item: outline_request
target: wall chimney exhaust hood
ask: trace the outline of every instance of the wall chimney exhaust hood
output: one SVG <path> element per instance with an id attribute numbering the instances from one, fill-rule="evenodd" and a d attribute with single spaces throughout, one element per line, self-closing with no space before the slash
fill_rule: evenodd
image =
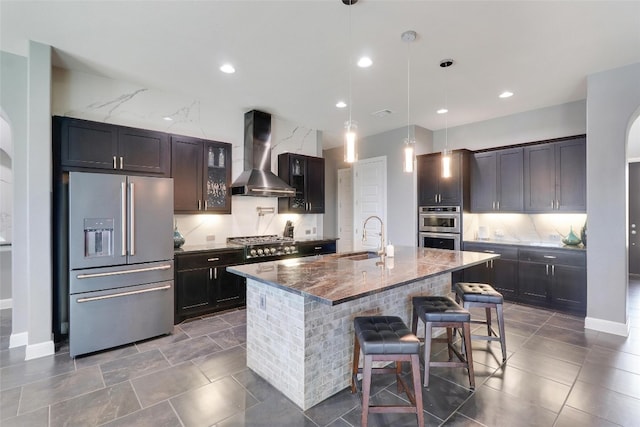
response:
<path id="1" fill-rule="evenodd" d="M 237 195 L 271 197 L 290 197 L 295 195 L 295 190 L 287 184 L 280 178 L 271 172 L 271 114 L 253 110 L 245 113 L 244 170 L 231 186 L 232 195 Z"/>

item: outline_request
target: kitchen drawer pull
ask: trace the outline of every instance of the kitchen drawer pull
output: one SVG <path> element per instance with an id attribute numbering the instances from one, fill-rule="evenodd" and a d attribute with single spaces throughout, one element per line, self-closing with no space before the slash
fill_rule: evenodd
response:
<path id="1" fill-rule="evenodd" d="M 549 259 L 556 259 L 556 256 L 548 255 L 544 255 L 544 258 Z"/>
<path id="2" fill-rule="evenodd" d="M 219 261 L 219 258 L 217 257 L 215 258 L 208 258 L 207 260 L 208 262 L 212 262 Z"/>
<path id="3" fill-rule="evenodd" d="M 113 276 L 117 275 L 137 273 L 153 271 L 162 270 L 166 270 L 171 268 L 171 265 L 162 265 L 160 266 L 152 267 L 136 269 L 128 270 L 124 270 L 109 272 L 97 273 L 85 274 L 81 274 L 77 275 L 77 279 L 85 279 L 103 277 Z"/>
<path id="4" fill-rule="evenodd" d="M 318 246 L 314 247 L 314 250 L 320 250 L 323 248 L 321 246 Z"/>
<path id="5" fill-rule="evenodd" d="M 484 250 L 485 253 L 495 253 L 495 251 L 493 250 Z"/>
<path id="6" fill-rule="evenodd" d="M 133 295 L 141 294 L 151 292 L 166 290 L 170 289 L 172 285 L 165 285 L 157 287 L 139 290 L 105 295 L 101 296 L 82 298 L 76 300 L 77 303 L 82 303 L 102 300 Z"/>

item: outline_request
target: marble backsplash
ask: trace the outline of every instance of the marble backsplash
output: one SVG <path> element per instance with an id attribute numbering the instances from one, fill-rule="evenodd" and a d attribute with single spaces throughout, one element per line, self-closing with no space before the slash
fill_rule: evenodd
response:
<path id="1" fill-rule="evenodd" d="M 587 218 L 587 214 L 570 214 L 566 213 L 548 214 L 519 214 L 505 213 L 479 214 L 465 213 L 463 219 L 463 240 L 479 240 L 483 239 L 497 241 L 531 243 L 561 243 L 562 238 L 568 234 L 572 228 L 574 233 L 580 238 L 580 232 Z"/>

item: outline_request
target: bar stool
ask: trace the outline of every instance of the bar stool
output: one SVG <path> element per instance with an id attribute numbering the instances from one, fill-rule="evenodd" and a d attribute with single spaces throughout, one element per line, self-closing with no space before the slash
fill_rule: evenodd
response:
<path id="1" fill-rule="evenodd" d="M 490 341 L 500 341 L 502 353 L 503 363 L 507 358 L 506 353 L 505 330 L 503 311 L 503 296 L 490 285 L 483 283 L 458 282 L 454 287 L 456 295 L 456 301 L 461 304 L 467 310 L 471 307 L 485 307 L 486 321 L 478 320 L 471 320 L 471 323 L 483 324 L 487 324 L 487 335 L 471 335 L 471 339 L 480 339 Z M 492 307 L 496 310 L 498 327 L 500 334 L 496 334 L 492 327 L 491 312 Z"/>
<path id="2" fill-rule="evenodd" d="M 420 380 L 419 350 L 420 342 L 399 317 L 393 316 L 370 316 L 366 317 L 356 317 L 354 321 L 355 337 L 351 389 L 352 393 L 357 392 L 357 374 L 362 372 L 362 415 L 361 419 L 362 427 L 367 426 L 369 412 L 374 413 L 389 413 L 393 412 L 410 413 L 416 413 L 419 427 L 424 427 L 424 417 L 422 395 Z M 399 392 L 405 391 L 412 405 L 385 405 L 369 406 L 372 374 L 395 373 Z M 409 361 L 411 365 L 413 387 L 412 393 L 401 376 L 402 366 L 403 361 Z M 373 368 L 373 361 L 395 361 L 396 368 Z M 363 368 L 359 368 L 360 349 L 364 355 Z"/>
<path id="3" fill-rule="evenodd" d="M 412 333 L 417 334 L 418 319 L 422 320 L 425 324 L 424 351 L 424 386 L 428 388 L 430 367 L 467 367 L 469 379 L 471 389 L 475 389 L 475 381 L 473 367 L 472 355 L 469 350 L 463 356 L 465 346 L 470 346 L 470 313 L 450 298 L 445 296 L 419 296 L 412 299 L 413 308 Z M 449 361 L 441 362 L 430 360 L 431 345 L 433 341 L 447 342 Z M 452 328 L 461 328 L 463 332 L 462 353 L 454 347 L 452 340 Z M 447 338 L 432 338 L 432 327 L 447 327 Z M 454 353 L 460 361 L 452 361 Z"/>

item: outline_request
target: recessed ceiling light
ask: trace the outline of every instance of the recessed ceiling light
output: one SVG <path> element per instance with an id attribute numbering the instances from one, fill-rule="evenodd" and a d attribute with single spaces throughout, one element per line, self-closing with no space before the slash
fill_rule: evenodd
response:
<path id="1" fill-rule="evenodd" d="M 448 113 L 448 109 L 444 108 L 442 108 L 437 110 L 437 114 L 443 114 Z"/>
<path id="2" fill-rule="evenodd" d="M 173 121 L 173 118 L 169 116 L 166 116 L 162 118 L 166 121 Z"/>
<path id="3" fill-rule="evenodd" d="M 371 58 L 364 56 L 366 57 L 361 57 L 358 61 L 358 66 L 362 68 L 367 68 L 371 66 L 372 65 L 372 61 Z"/>
<path id="4" fill-rule="evenodd" d="M 339 108 L 344 108 L 348 105 L 343 101 L 339 101 L 336 103 L 336 107 Z"/>
<path id="5" fill-rule="evenodd" d="M 220 68 L 220 71 L 227 74 L 232 74 L 236 71 L 233 65 L 226 63 L 227 64 L 223 64 Z"/>
<path id="6" fill-rule="evenodd" d="M 503 91 L 499 96 L 499 98 L 508 98 L 514 95 L 514 93 L 509 91 Z"/>

